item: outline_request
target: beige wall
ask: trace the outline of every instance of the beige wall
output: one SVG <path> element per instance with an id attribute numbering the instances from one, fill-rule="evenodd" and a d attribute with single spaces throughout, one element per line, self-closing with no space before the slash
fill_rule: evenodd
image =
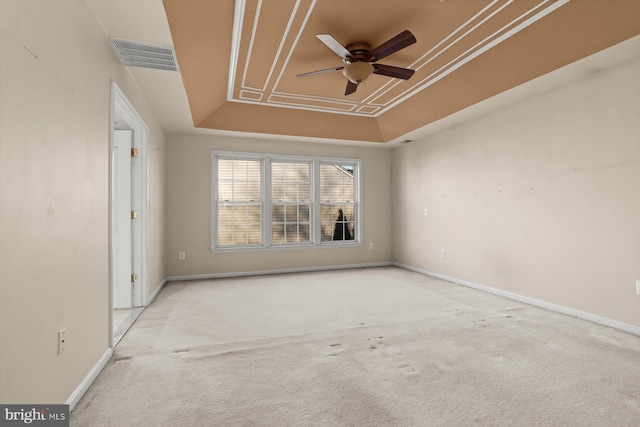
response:
<path id="1" fill-rule="evenodd" d="M 429 271 L 557 304 L 634 325 L 640 325 L 640 298 L 635 291 L 635 280 L 640 279 L 640 77 L 640 60 L 635 59 L 564 86 L 537 95 L 431 136 L 426 140 L 395 149 L 393 155 L 394 255 L 396 261 Z M 440 258 L 440 249 L 446 249 L 446 258 Z M 424 208 L 428 208 L 428 216 L 423 215 Z"/>
<path id="2" fill-rule="evenodd" d="M 204 275 L 221 273 L 242 272 L 387 262 L 391 259 L 390 150 L 382 148 L 366 148 L 359 146 L 345 146 L 218 136 L 201 136 L 171 135 L 167 137 L 166 206 L 166 267 L 168 276 Z M 214 253 L 210 252 L 211 212 L 211 149 L 255 152 L 352 158 L 362 158 L 363 189 L 363 245 L 358 247 L 340 248 L 318 248 L 227 253 Z M 186 251 L 186 260 L 178 261 L 179 251 Z M 369 250 L 369 242 L 375 243 L 375 249 Z"/>
<path id="3" fill-rule="evenodd" d="M 150 284 L 151 292 L 165 277 L 162 261 L 163 236 L 162 213 L 164 136 L 145 103 L 141 92 L 117 58 L 98 22 L 84 1 L 21 1 L 1 0 L 0 5 L 0 210 L 0 402 L 5 403 L 64 403 L 109 347 L 109 146 L 111 79 L 116 81 L 150 128 Z M 57 331 L 67 327 L 67 351 L 57 356 Z"/>

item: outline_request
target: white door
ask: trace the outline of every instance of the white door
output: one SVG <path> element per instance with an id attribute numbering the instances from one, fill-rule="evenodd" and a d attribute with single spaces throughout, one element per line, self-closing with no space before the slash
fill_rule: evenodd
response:
<path id="1" fill-rule="evenodd" d="M 132 247 L 131 210 L 132 198 L 132 162 L 131 152 L 133 136 L 133 132 L 129 130 L 115 130 L 114 134 L 112 166 L 113 164 L 112 183 L 113 194 L 112 201 L 112 242 L 113 260 L 112 264 L 113 290 L 113 308 L 132 308 L 132 290 L 131 281 L 133 252 Z"/>

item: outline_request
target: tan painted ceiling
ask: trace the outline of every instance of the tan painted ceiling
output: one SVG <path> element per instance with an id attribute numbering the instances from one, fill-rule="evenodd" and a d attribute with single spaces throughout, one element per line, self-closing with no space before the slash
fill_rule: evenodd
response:
<path id="1" fill-rule="evenodd" d="M 193 128 L 346 141 L 390 142 L 401 138 L 479 102 L 640 34 L 640 0 L 224 0 L 162 0 L 165 17 L 158 19 L 157 1 L 109 2 L 90 0 L 89 4 L 110 37 L 135 39 L 134 25 L 123 26 L 115 17 L 124 13 L 144 19 L 144 11 L 128 13 L 123 3 L 154 5 L 155 32 L 161 32 L 163 44 L 169 37 L 176 51 L 184 93 L 173 89 L 170 95 L 179 106 L 187 102 Z M 406 81 L 373 74 L 359 86 L 355 94 L 344 96 L 347 79 L 339 71 L 299 79 L 296 74 L 343 65 L 341 58 L 316 38 L 316 34 L 329 33 L 343 45 L 363 41 L 375 47 L 404 30 L 410 30 L 417 39 L 416 43 L 381 60 L 382 64 L 415 69 L 415 74 Z M 161 84 L 175 88 L 174 82 L 152 70 L 134 71 L 134 78 L 162 93 Z M 138 34 L 138 41 L 153 42 L 152 32 Z M 160 117 L 168 117 L 170 106 L 165 107 Z"/>

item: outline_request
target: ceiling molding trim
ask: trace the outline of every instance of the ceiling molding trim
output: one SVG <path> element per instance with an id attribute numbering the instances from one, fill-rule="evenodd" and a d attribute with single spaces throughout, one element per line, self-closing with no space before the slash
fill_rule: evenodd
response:
<path id="1" fill-rule="evenodd" d="M 311 14 L 314 10 L 316 6 L 317 0 L 313 0 L 309 6 L 309 7 L 296 36 L 294 39 L 288 54 L 281 69 L 277 79 L 273 85 L 273 93 L 278 93 L 277 87 L 280 85 L 280 80 L 282 80 L 282 75 L 284 74 L 284 70 L 286 70 L 292 55 L 298 45 L 298 41 L 300 41 L 300 37 L 308 22 L 311 17 Z M 284 37 L 282 41 L 284 44 Z M 291 20 L 293 22 L 293 16 Z"/>
<path id="2" fill-rule="evenodd" d="M 345 114 L 364 117 L 372 117 L 372 113 L 364 112 L 359 113 L 354 110 L 362 103 L 358 101 L 350 101 L 342 98 L 322 97 L 284 92 L 276 90 L 306 25 L 315 7 L 317 0 L 312 1 L 294 40 L 280 72 L 266 101 L 261 101 L 263 97 L 276 65 L 280 58 L 281 53 L 298 11 L 301 0 L 297 0 L 288 21 L 287 26 L 280 41 L 277 53 L 273 61 L 269 75 L 262 88 L 251 87 L 246 84 L 246 75 L 251 58 L 253 43 L 256 35 L 259 17 L 263 0 L 259 0 L 252 28 L 251 39 L 243 72 L 243 79 L 240 89 L 241 94 L 248 92 L 254 93 L 261 92 L 263 96 L 259 99 L 255 96 L 246 96 L 232 97 L 235 90 L 235 76 L 229 76 L 228 102 L 246 103 L 255 105 L 285 108 L 302 109 L 310 111 L 332 112 L 338 114 Z M 240 42 L 246 6 L 246 0 L 236 0 L 236 14 L 241 13 L 242 17 L 234 16 L 234 41 L 232 47 L 232 62 L 234 66 L 229 72 L 235 72 L 239 61 L 240 49 Z M 340 108 L 333 110 L 327 105 L 337 105 L 341 106 L 349 104 L 349 109 Z M 283 99 L 290 99 L 294 101 L 307 101 L 306 105 L 300 102 L 287 102 Z M 384 105 L 375 105 L 377 110 Z M 238 3 L 242 3 L 242 8 L 238 8 Z M 317 105 L 321 102 L 327 106 Z"/>
<path id="3" fill-rule="evenodd" d="M 252 100 L 260 102 L 262 100 L 263 94 L 264 93 L 254 91 L 246 90 L 241 90 L 240 93 L 240 99 Z"/>
<path id="4" fill-rule="evenodd" d="M 486 6 L 465 22 L 412 63 L 407 68 L 414 68 L 418 71 L 465 37 L 512 2 L 514 0 L 510 0 L 501 7 L 486 17 L 454 41 L 450 43 L 428 60 L 428 61 L 421 63 L 440 47 L 443 45 L 456 34 L 476 20 L 497 3 L 501 0 L 495 0 Z M 379 97 L 378 95 L 381 91 L 383 96 L 402 82 L 390 80 L 382 86 L 368 97 L 363 100 L 363 103 L 375 102 Z M 377 104 L 385 107 L 388 104 Z"/>
<path id="5" fill-rule="evenodd" d="M 263 0 L 259 0 L 254 20 L 254 24 L 252 30 L 251 39 L 243 74 L 241 89 L 255 89 L 263 92 L 267 90 L 267 87 L 272 78 L 274 71 L 279 60 L 284 46 L 292 27 L 294 21 L 297 15 L 301 2 L 300 0 L 296 0 L 296 2 L 289 17 L 285 30 L 279 44 L 278 49 L 274 57 L 268 74 L 265 80 L 262 88 L 249 88 L 246 83 L 246 78 L 251 60 L 253 44 L 256 36 L 258 23 L 262 6 Z M 289 56 L 292 55 L 290 51 Z"/>
<path id="6" fill-rule="evenodd" d="M 230 101 L 233 99 L 233 90 L 235 83 L 235 78 L 237 66 L 237 61 L 240 44 L 241 32 L 243 26 L 244 12 L 246 5 L 246 0 L 235 0 L 234 9 L 233 27 L 230 62 L 229 75 L 227 94 L 227 100 Z"/>
<path id="7" fill-rule="evenodd" d="M 271 101 L 274 103 L 252 101 L 247 99 L 234 99 L 228 101 L 231 102 L 258 105 L 264 107 L 288 108 L 292 109 L 319 112 L 330 112 L 334 114 L 341 114 L 353 116 L 366 117 L 371 118 L 373 114 L 365 113 L 359 113 L 355 111 L 358 106 L 358 103 L 349 103 L 343 99 L 335 98 L 319 97 L 315 98 L 308 96 L 304 96 L 295 94 L 281 93 L 271 93 L 269 96 L 269 100 L 280 98 L 287 98 L 293 100 L 298 100 L 307 102 L 312 101 L 316 103 L 324 103 L 349 104 L 350 108 L 349 110 L 331 110 L 317 106 L 310 106 L 307 104 L 300 104 L 292 102 L 289 103 L 280 101 L 279 102 Z"/>
<path id="8" fill-rule="evenodd" d="M 409 66 L 415 67 L 417 72 L 444 53 L 450 48 L 470 34 L 506 8 L 508 6 L 515 0 L 509 0 L 500 7 L 487 16 L 452 42 L 448 44 L 426 61 L 421 64 L 418 63 L 425 59 L 441 45 L 455 34 L 481 16 L 488 10 L 496 4 L 500 0 L 495 0 L 480 11 L 466 22 L 413 63 Z M 520 16 L 502 28 L 475 45 L 422 80 L 411 88 L 407 89 L 401 94 L 383 104 L 385 107 L 392 108 L 397 104 L 391 104 L 405 94 L 412 93 L 409 97 L 414 95 L 422 89 L 415 90 L 421 83 L 429 81 L 430 78 L 436 75 L 442 70 L 446 70 L 449 65 L 454 63 L 460 58 L 493 37 L 505 28 L 522 18 Z M 525 15 L 536 9 L 549 0 L 544 1 L 528 11 Z M 387 93 L 389 89 L 373 99 L 375 101 Z M 431 85 L 421 86 L 423 89 Z M 456 71 L 454 68 L 448 72 Z M 445 77 L 448 73 L 441 76 Z M 397 81 L 392 88 L 396 86 Z"/>
<path id="9" fill-rule="evenodd" d="M 338 101 L 330 101 L 322 99 L 319 99 L 314 107 L 314 111 L 320 109 L 324 111 L 341 111 L 345 113 L 351 112 L 356 106 L 356 105 Z M 306 104 L 296 104 L 294 101 L 298 100 L 308 102 L 306 98 L 291 96 L 273 94 L 269 96 L 269 102 L 276 104 L 280 104 L 296 108 L 300 106 L 306 107 Z M 326 107 L 318 104 L 325 103 Z M 335 105 L 332 107 L 329 105 Z M 345 108 L 340 109 L 341 107 Z"/>
<path id="10" fill-rule="evenodd" d="M 249 44 L 247 55 L 247 60 L 245 61 L 242 80 L 241 85 L 240 84 L 241 89 L 248 89 L 260 91 L 264 91 L 266 84 L 264 84 L 262 89 L 258 88 L 250 87 L 246 85 L 246 79 L 255 40 L 255 35 L 259 20 L 260 14 L 262 7 L 262 0 L 259 0 L 257 4 L 256 10 L 253 22 L 252 31 L 250 39 Z M 237 55 L 236 58 L 237 61 Z"/>
<path id="11" fill-rule="evenodd" d="M 263 0 L 259 0 L 256 9 L 247 56 L 244 66 L 242 82 L 240 86 L 240 90 L 247 89 L 266 92 L 280 58 L 284 46 L 289 36 L 300 7 L 301 0 L 297 0 L 291 12 L 284 32 L 280 40 L 278 49 L 272 61 L 270 70 L 261 88 L 250 86 L 246 83 L 247 76 L 253 52 L 253 45 L 257 34 L 258 24 L 262 8 Z M 292 46 L 273 86 L 274 90 L 270 91 L 276 93 L 275 89 L 278 85 L 291 56 L 315 6 L 317 0 L 313 0 L 309 8 L 301 26 L 297 33 Z M 238 63 L 238 58 L 241 52 L 238 51 L 235 58 Z"/>
<path id="12" fill-rule="evenodd" d="M 421 80 L 412 84 L 409 88 L 399 93 L 389 95 L 389 99 L 382 99 L 404 81 L 389 80 L 362 101 L 352 101 L 342 98 L 310 95 L 277 90 L 303 32 L 315 8 L 317 0 L 312 0 L 305 12 L 301 0 L 296 0 L 281 37 L 262 88 L 249 87 L 246 81 L 253 51 L 254 41 L 258 35 L 258 24 L 267 2 L 258 0 L 252 26 L 251 37 L 244 62 L 240 61 L 240 43 L 242 28 L 245 23 L 246 0 L 236 0 L 233 27 L 232 53 L 227 100 L 231 102 L 244 103 L 283 108 L 289 108 L 373 118 L 378 117 L 444 78 L 474 59 L 568 3 L 571 0 L 540 0 L 526 11 L 508 23 Z M 419 71 L 463 40 L 474 33 L 513 4 L 518 4 L 513 0 L 494 0 L 489 3 L 408 66 Z M 235 75 L 239 66 L 243 66 L 242 82 L 237 90 Z M 291 44 L 279 70 L 278 65 L 286 51 L 287 41 L 293 37 Z M 295 31 L 296 20 L 302 20 L 299 28 Z M 275 73 L 277 78 L 271 83 Z"/>
<path id="13" fill-rule="evenodd" d="M 380 115 L 401 103 L 445 77 L 475 58 L 501 43 L 569 2 L 571 0 L 559 0 L 541 11 L 532 16 L 476 50 L 475 49 L 504 31 L 515 23 L 521 20 L 542 5 L 549 2 L 551 0 L 545 0 L 537 6 L 531 9 L 500 29 L 484 39 L 436 71 L 426 78 L 422 80 L 423 84 L 406 91 L 401 95 L 396 97 L 394 101 L 377 114 Z M 453 63 L 453 66 L 446 68 Z M 442 74 L 437 74 L 443 70 Z M 470 54 L 464 58 L 469 52 Z"/>
<path id="14" fill-rule="evenodd" d="M 310 5 L 308 10 L 296 36 L 279 74 L 273 87 L 273 93 L 281 93 L 277 89 L 278 85 L 279 85 L 285 70 L 295 49 L 304 30 L 316 6 L 317 0 L 313 0 Z"/>
<path id="15" fill-rule="evenodd" d="M 355 111 L 369 114 L 374 114 L 381 108 L 379 107 L 368 105 L 364 105 L 366 106 L 361 106 Z M 369 111 L 364 111 L 367 110 Z"/>

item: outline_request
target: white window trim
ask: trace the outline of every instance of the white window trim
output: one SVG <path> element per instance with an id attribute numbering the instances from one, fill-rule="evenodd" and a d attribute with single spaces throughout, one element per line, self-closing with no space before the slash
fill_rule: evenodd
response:
<path id="1" fill-rule="evenodd" d="M 211 200 L 211 249 L 219 251 L 262 248 L 265 244 L 265 240 L 264 232 L 266 220 L 264 216 L 266 201 L 265 187 L 261 182 L 261 217 L 262 245 L 252 245 L 248 244 L 244 245 L 228 246 L 217 247 L 217 234 L 216 236 L 218 190 L 215 179 L 217 176 L 218 170 L 217 158 L 229 159 L 258 160 L 261 162 L 261 180 L 264 180 L 266 165 L 263 157 L 259 155 L 255 155 L 251 153 L 241 153 L 218 151 L 213 150 L 211 156 L 212 172 L 211 181 L 212 185 Z"/>
<path id="2" fill-rule="evenodd" d="M 324 247 L 347 247 L 362 246 L 362 160 L 350 158 L 286 155 L 252 152 L 244 152 L 220 150 L 211 150 L 211 210 L 210 251 L 218 253 L 223 252 L 241 252 L 258 251 L 310 249 Z M 226 246 L 221 247 L 217 246 L 217 163 L 216 158 L 234 158 L 252 160 L 261 160 L 261 173 L 262 221 L 261 225 L 262 237 L 262 245 Z M 311 164 L 311 182 L 310 195 L 312 208 L 310 214 L 310 243 L 272 244 L 271 179 L 271 161 L 307 162 Z M 350 241 L 342 241 L 338 243 L 331 241 L 322 242 L 320 220 L 321 204 L 319 199 L 320 189 L 320 163 L 353 164 L 355 184 L 354 192 L 355 208 L 355 216 L 354 239 Z"/>
<path id="3" fill-rule="evenodd" d="M 273 203 L 272 198 L 272 191 L 265 191 L 268 195 L 269 200 L 268 205 L 265 202 L 265 216 L 267 211 L 269 218 L 268 227 L 264 227 L 264 231 L 268 236 L 269 241 L 265 240 L 265 247 L 269 249 L 283 249 L 313 246 L 315 240 L 313 231 L 315 227 L 314 222 L 315 195 L 314 184 L 316 166 L 313 159 L 295 156 L 282 156 L 270 155 L 268 160 L 269 166 L 266 171 L 268 178 L 269 190 L 271 190 L 272 178 L 271 174 L 272 170 L 271 165 L 274 162 L 289 162 L 308 163 L 310 166 L 310 210 L 309 214 L 310 242 L 296 243 L 281 243 L 273 244 L 272 237 L 272 227 L 273 225 L 272 210 Z"/>

